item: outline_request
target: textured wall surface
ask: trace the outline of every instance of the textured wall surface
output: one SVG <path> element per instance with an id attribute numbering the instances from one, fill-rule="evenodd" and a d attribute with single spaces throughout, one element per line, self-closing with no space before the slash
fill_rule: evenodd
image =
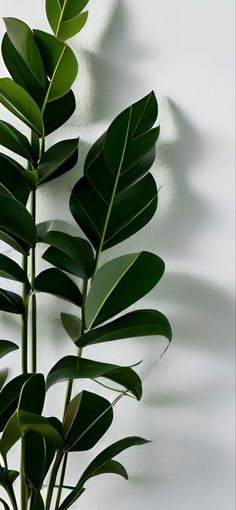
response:
<path id="1" fill-rule="evenodd" d="M 169 317 L 173 325 L 174 341 L 166 356 L 158 362 L 165 342 L 160 339 L 133 340 L 108 347 L 90 348 L 88 355 L 126 364 L 144 359 L 139 371 L 144 381 L 144 397 L 140 405 L 131 399 L 124 400 L 116 407 L 114 428 L 104 438 L 96 451 L 125 435 L 138 434 L 153 440 L 151 445 L 131 450 L 120 457 L 130 473 L 130 482 L 110 476 L 92 480 L 81 502 L 73 507 L 85 510 L 144 510 L 223 510 L 233 510 L 232 404 L 233 396 L 233 225 L 233 32 L 234 0 L 177 0 L 91 0 L 89 22 L 82 34 L 70 42 L 80 61 L 80 72 L 74 88 L 78 103 L 77 112 L 64 128 L 51 136 L 50 142 L 79 135 L 82 139 L 79 167 L 41 190 L 38 195 L 38 221 L 55 217 L 72 233 L 78 231 L 68 209 L 68 200 L 71 188 L 80 175 L 83 161 L 89 147 L 118 112 L 153 88 L 158 95 L 160 106 L 161 137 L 158 147 L 158 156 L 153 172 L 161 188 L 158 214 L 146 229 L 118 247 L 116 253 L 139 250 L 144 247 L 157 253 L 166 260 L 167 273 L 158 287 L 143 301 L 142 306 L 157 307 Z M 59 311 L 76 311 L 56 298 L 39 297 L 40 370 L 47 371 L 59 357 L 72 351 L 70 342 L 65 340 L 59 319 Z M 0 0 L 0 15 L 21 17 L 32 26 L 49 29 L 44 16 L 44 0 Z M 19 339 L 18 319 L 0 313 L 1 338 Z M 91 451 L 80 455 L 72 454 L 67 482 L 76 482 L 81 469 L 91 458 Z M 46 412 L 51 413 L 62 410 L 65 386 L 61 384 L 49 392 Z M 11 376 L 18 369 L 19 355 L 11 354 L 8 359 L 14 367 Z M 10 116 L 1 107 L 1 117 L 10 120 Z M 11 466 L 15 463 L 16 451 L 12 451 Z M 1 77 L 6 73 L 1 61 Z M 47 267 L 39 259 L 38 268 Z M 95 388 L 88 382 L 86 388 Z M 1 34 L 5 31 L 1 21 Z M 1 251 L 8 249 L 1 244 Z"/>

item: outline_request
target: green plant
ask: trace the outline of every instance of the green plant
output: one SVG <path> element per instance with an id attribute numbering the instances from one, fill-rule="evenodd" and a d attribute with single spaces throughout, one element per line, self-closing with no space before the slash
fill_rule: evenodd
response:
<path id="1" fill-rule="evenodd" d="M 79 139 L 66 139 L 46 149 L 45 138 L 65 123 L 75 110 L 75 98 L 71 88 L 76 77 L 78 68 L 76 57 L 65 41 L 79 32 L 86 22 L 88 13 L 84 10 L 89 0 L 46 0 L 47 17 L 54 35 L 38 30 L 32 30 L 23 22 L 14 18 L 5 18 L 6 31 L 2 44 L 2 55 L 11 78 L 0 78 L 0 102 L 26 126 L 26 135 L 4 120 L 0 121 L 0 144 L 25 160 L 25 166 L 6 154 L 0 153 L 0 238 L 22 257 L 22 265 L 4 254 L 0 254 L 0 277 L 13 280 L 22 287 L 22 295 L 0 288 L 0 311 L 20 315 L 22 334 L 21 347 L 22 373 L 7 383 L 7 370 L 0 372 L 0 429 L 2 433 L 0 444 L 2 460 L 0 467 L 0 484 L 6 492 L 7 501 L 0 499 L 4 509 L 38 510 L 67 509 L 81 496 L 89 479 L 102 473 L 115 473 L 128 479 L 126 469 L 113 458 L 131 446 L 145 444 L 145 440 L 138 437 L 124 438 L 104 450 L 91 462 L 74 487 L 64 487 L 64 480 L 69 452 L 90 450 L 112 425 L 114 405 L 126 394 L 140 400 L 142 395 L 142 383 L 134 368 L 99 362 L 84 357 L 84 350 L 88 345 L 150 335 L 161 335 L 171 341 L 171 327 L 165 316 L 156 310 L 136 310 L 116 316 L 145 295 L 158 283 L 164 272 L 164 262 L 156 255 L 147 251 L 125 254 L 101 265 L 102 253 L 128 238 L 146 225 L 156 212 L 158 194 L 155 181 L 149 171 L 155 159 L 155 145 L 159 135 L 159 127 L 154 127 L 158 111 L 155 95 L 151 93 L 122 112 L 89 151 L 85 164 L 83 176 L 73 188 L 70 201 L 70 210 L 79 228 L 77 237 L 53 230 L 50 221 L 36 225 L 37 188 L 71 170 L 77 162 Z M 44 375 L 37 372 L 37 310 L 36 295 L 38 291 L 53 294 L 78 306 L 78 316 L 61 313 L 62 325 L 74 344 L 75 353 L 57 361 L 45 379 Z M 93 392 L 83 391 L 73 396 L 73 379 L 89 378 L 100 384 L 101 377 L 120 385 L 119 395 L 112 403 Z M 68 385 L 62 422 L 56 417 L 46 417 L 42 415 L 47 390 L 55 384 L 67 380 Z M 37 275 L 34 253 L 38 242 L 48 246 L 42 257 L 53 266 Z M 19 471 L 11 470 L 8 464 L 8 452 L 21 439 L 21 459 Z M 0 358 L 19 347 L 8 340 L 0 340 Z M 19 475 L 21 480 L 21 496 L 19 502 L 15 492 L 14 484 Z M 49 473 L 46 502 L 42 497 L 42 490 Z M 61 503 L 63 487 L 67 489 L 68 494 Z M 32 355 L 29 365 L 29 342 Z"/>

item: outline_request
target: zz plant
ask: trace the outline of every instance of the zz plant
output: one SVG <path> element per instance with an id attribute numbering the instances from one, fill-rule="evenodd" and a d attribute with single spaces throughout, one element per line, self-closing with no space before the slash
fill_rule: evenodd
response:
<path id="1" fill-rule="evenodd" d="M 53 33 L 30 29 L 22 20 L 5 17 L 6 32 L 2 42 L 2 55 L 10 76 L 0 79 L 0 103 L 12 114 L 12 123 L 0 120 L 0 144 L 9 151 L 0 154 L 0 239 L 9 246 L 9 254 L 0 254 L 0 278 L 14 280 L 14 291 L 0 287 L 0 310 L 8 314 L 18 314 L 21 324 L 21 373 L 8 382 L 6 369 L 1 371 L 0 416 L 1 440 L 0 484 L 5 492 L 0 500 L 5 510 L 66 510 L 82 495 L 90 479 L 100 474 L 114 473 L 128 479 L 126 469 L 114 458 L 127 448 L 148 442 L 139 437 L 125 437 L 105 449 L 94 458 L 73 487 L 64 486 L 69 453 L 92 449 L 112 425 L 113 407 L 125 394 L 141 400 L 143 384 L 133 367 L 99 362 L 85 357 L 85 348 L 94 344 L 150 335 L 165 336 L 170 343 L 171 327 L 165 316 L 157 310 L 140 309 L 126 312 L 128 308 L 154 288 L 164 274 L 164 262 L 160 257 L 147 251 L 125 254 L 102 263 L 102 253 L 124 241 L 144 227 L 152 219 L 157 207 L 158 193 L 154 178 L 149 171 L 155 159 L 155 147 L 159 134 L 159 127 L 154 127 L 158 112 L 157 102 L 153 92 L 123 111 L 90 149 L 85 162 L 83 175 L 73 188 L 70 199 L 70 210 L 78 228 L 77 236 L 51 229 L 51 221 L 36 225 L 37 189 L 72 169 L 78 160 L 79 139 L 65 139 L 48 148 L 47 136 L 59 128 L 68 120 L 75 110 L 75 98 L 71 88 L 78 72 L 77 58 L 65 41 L 76 35 L 85 25 L 88 15 L 86 8 L 88 0 L 46 0 L 46 14 Z M 77 316 L 61 313 L 61 321 L 65 331 L 72 340 L 72 354 L 58 360 L 46 376 L 37 372 L 37 306 L 36 297 L 38 292 L 55 295 L 79 307 Z M 47 390 L 61 381 L 68 381 L 63 418 L 42 415 Z M 114 381 L 120 388 L 118 396 L 111 402 L 99 394 L 83 390 L 77 393 L 73 391 L 73 380 L 87 378 L 102 384 L 100 378 L 107 380 L 107 387 Z M 49 263 L 49 268 L 38 274 L 35 261 L 37 243 L 43 243 L 47 246 L 42 258 Z M 9 466 L 8 453 L 19 440 L 22 448 L 18 472 Z M 0 343 L 0 358 L 19 348 L 13 341 L 2 339 Z M 22 130 L 14 127 L 14 115 L 21 121 Z M 20 497 L 16 489 L 15 482 L 19 478 L 21 482 Z"/>

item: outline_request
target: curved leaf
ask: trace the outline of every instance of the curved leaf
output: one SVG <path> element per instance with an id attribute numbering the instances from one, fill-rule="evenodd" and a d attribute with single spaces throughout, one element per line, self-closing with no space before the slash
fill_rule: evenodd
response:
<path id="1" fill-rule="evenodd" d="M 18 239 L 12 234 L 9 237 L 9 234 L 1 229 L 0 230 L 0 240 L 4 242 L 10 246 L 17 251 L 23 254 L 27 254 L 29 250 L 29 248 L 26 243 Z"/>
<path id="2" fill-rule="evenodd" d="M 34 488 L 34 492 L 35 492 L 41 489 L 43 482 L 45 473 L 46 455 L 46 442 L 44 437 L 33 431 L 32 431 L 25 434 L 24 451 L 24 468 L 27 485 Z M 37 459 L 37 462 L 34 460 Z"/>
<path id="3" fill-rule="evenodd" d="M 4 370 L 0 370 L 0 391 L 1 389 L 4 385 L 8 375 L 8 369 L 2 369 Z"/>
<path id="4" fill-rule="evenodd" d="M 83 358 L 78 359 L 78 356 L 66 356 L 56 363 L 49 373 L 47 379 L 47 386 L 48 390 L 53 384 L 67 380 L 85 378 L 95 379 L 99 377 L 103 377 L 122 385 L 134 395 L 140 401 L 142 394 L 142 384 L 138 375 L 129 367 L 121 367 L 117 365 L 99 362 Z"/>
<path id="5" fill-rule="evenodd" d="M 4 154 L 0 153 L 0 183 L 9 191 L 12 196 L 18 200 L 24 205 L 26 205 L 30 192 L 30 188 L 28 183 L 23 174 L 25 172 L 24 168 L 11 158 Z"/>
<path id="6" fill-rule="evenodd" d="M 93 393 L 86 391 L 84 391 L 74 397 L 67 407 L 63 423 L 63 431 L 65 439 L 64 451 L 83 451 L 91 449 L 101 438 L 111 425 L 113 418 L 113 411 L 112 406 L 109 401 L 102 397 Z"/>
<path id="7" fill-rule="evenodd" d="M 28 278 L 27 275 L 19 265 L 12 259 L 3 254 L 0 253 L 0 277 L 14 280 L 19 282 L 26 283 L 28 282 Z"/>
<path id="8" fill-rule="evenodd" d="M 43 88 L 47 88 L 47 79 L 42 59 L 32 32 L 28 25 L 21 20 L 14 18 L 9 17 L 4 19 L 8 36 L 11 42 L 16 50 L 21 56 L 30 72 L 34 75 L 35 78 Z"/>
<path id="9" fill-rule="evenodd" d="M 16 377 L 7 383 L 2 390 L 0 394 L 0 431 L 2 431 L 6 425 L 11 416 L 15 411 L 18 405 L 19 397 L 23 386 L 26 380 L 30 378 L 32 374 L 23 374 Z"/>
<path id="10" fill-rule="evenodd" d="M 77 162 L 78 158 L 78 147 L 79 139 L 69 139 L 57 143 L 45 152 L 40 161 L 38 168 L 39 179 L 38 184 L 50 181 L 50 180 L 62 175 L 73 168 Z"/>
<path id="11" fill-rule="evenodd" d="M 41 54 L 43 59 L 46 71 L 51 80 L 49 86 L 47 94 L 47 101 L 53 101 L 60 98 L 70 91 L 71 87 L 75 80 L 78 72 L 78 65 L 77 60 L 73 52 L 66 44 L 59 41 L 53 36 L 42 31 L 38 30 L 34 30 L 34 35 Z"/>
<path id="12" fill-rule="evenodd" d="M 81 319 L 80 319 L 73 315 L 65 313 L 61 313 L 60 318 L 61 316 L 61 321 L 65 330 L 70 338 L 73 340 L 71 341 L 75 341 L 80 337 L 81 331 Z"/>
<path id="13" fill-rule="evenodd" d="M 73 189 L 70 202 L 70 208 L 73 216 L 80 227 L 88 237 L 99 254 L 103 250 L 109 248 L 131 236 L 146 225 L 151 219 L 157 209 L 157 188 L 154 179 L 150 174 L 146 175 L 155 160 L 155 144 L 159 135 L 159 128 L 152 128 L 157 116 L 157 102 L 153 92 L 120 114 L 105 133 L 99 139 L 90 150 L 85 163 L 84 177 L 79 180 Z"/>
<path id="14" fill-rule="evenodd" d="M 87 4 L 89 0 L 77 0 L 76 2 L 73 0 L 46 0 L 46 11 L 49 23 L 54 33 L 59 39 L 63 41 L 72 37 L 81 31 L 87 20 L 88 14 L 87 12 L 80 14 Z"/>
<path id="15" fill-rule="evenodd" d="M 15 128 L 7 122 L 0 120 L 0 144 L 19 155 L 28 160 L 33 161 L 31 152 L 31 148 L 27 138 Z"/>
<path id="16" fill-rule="evenodd" d="M 0 102 L 12 113 L 33 130 L 41 137 L 44 131 L 41 113 L 39 108 L 35 101 L 31 97 L 22 87 L 9 78 L 0 78 Z"/>
<path id="17" fill-rule="evenodd" d="M 0 310 L 6 312 L 16 314 L 22 314 L 24 311 L 24 305 L 21 296 L 11 291 L 6 290 L 0 288 Z"/>
<path id="18" fill-rule="evenodd" d="M 104 264 L 97 272 L 92 282 L 90 290 L 85 303 L 85 312 L 87 329 L 90 329 L 92 325 L 96 326 L 117 314 L 147 294 L 160 280 L 164 272 L 165 266 L 162 259 L 152 253 L 143 251 L 143 252 L 121 256 Z"/>
<path id="19" fill-rule="evenodd" d="M 1 498 L 0 497 L 0 502 L 1 502 L 5 510 L 10 510 L 10 508 L 6 502 L 6 501 Z"/>
<path id="20" fill-rule="evenodd" d="M 52 102 L 48 103 L 45 109 L 44 115 L 43 117 L 44 121 L 45 135 L 48 135 L 60 127 L 71 117 L 75 110 L 76 105 L 74 94 L 71 89 L 68 93 L 59 99 Z"/>
<path id="21" fill-rule="evenodd" d="M 88 345 L 128 338 L 132 338 L 156 335 L 166 337 L 170 342 L 172 338 L 172 333 L 170 324 L 168 320 L 161 312 L 154 310 L 140 310 L 131 312 L 103 326 L 91 330 L 82 335 L 75 343 L 78 347 L 82 348 Z"/>
<path id="22" fill-rule="evenodd" d="M 55 295 L 72 303 L 80 307 L 82 303 L 82 298 L 81 293 L 79 289 L 73 281 L 66 275 L 58 269 L 52 269 L 48 269 L 42 272 L 36 277 L 35 282 L 35 290 L 40 292 L 44 292 Z"/>
<path id="23" fill-rule="evenodd" d="M 21 390 L 18 406 L 18 408 L 24 411 L 35 413 L 40 415 L 42 413 L 45 397 L 45 382 L 43 374 L 32 374 L 25 382 Z"/>
<path id="24" fill-rule="evenodd" d="M 71 493 L 67 496 L 63 502 L 59 507 L 58 510 L 67 510 L 81 495 L 85 492 L 85 488 L 81 487 L 75 487 Z"/>
<path id="25" fill-rule="evenodd" d="M 4 357 L 6 355 L 11 352 L 16 350 L 19 348 L 16 344 L 12 342 L 7 340 L 2 340 L 1 338 L 0 343 L 0 358 Z"/>
<path id="26" fill-rule="evenodd" d="M 24 242 L 30 247 L 35 246 L 36 242 L 36 228 L 35 224 L 31 215 L 24 206 L 14 199 L 6 196 L 0 196 L 0 229 L 6 232 L 11 236 L 12 235 L 16 237 L 20 240 Z"/>
<path id="27" fill-rule="evenodd" d="M 52 246 L 44 253 L 43 258 L 54 265 L 81 278 L 89 278 L 92 276 L 94 268 L 94 257 L 92 248 L 88 241 L 82 238 L 72 236 L 61 232 L 53 231 L 49 231 L 43 239 L 43 242 Z"/>

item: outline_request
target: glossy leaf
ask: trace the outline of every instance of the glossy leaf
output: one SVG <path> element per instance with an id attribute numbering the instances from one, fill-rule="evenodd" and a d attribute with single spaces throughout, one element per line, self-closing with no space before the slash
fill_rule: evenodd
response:
<path id="1" fill-rule="evenodd" d="M 41 108 L 44 98 L 46 93 L 45 89 L 27 65 L 22 57 L 15 48 L 10 39 L 7 33 L 3 36 L 2 47 L 2 55 L 6 66 L 13 80 L 26 90 Z"/>
<path id="2" fill-rule="evenodd" d="M 0 431 L 2 431 L 6 425 L 11 416 L 15 411 L 18 405 L 19 397 L 23 386 L 27 379 L 31 378 L 31 374 L 23 374 L 16 377 L 7 383 L 2 390 L 0 394 Z"/>
<path id="3" fill-rule="evenodd" d="M 34 374 L 29 378 L 27 379 L 22 388 L 19 401 L 18 406 L 20 410 L 38 414 L 40 415 L 42 413 L 45 397 L 45 382 L 43 374 Z"/>
<path id="4" fill-rule="evenodd" d="M 0 153 L 0 183 L 9 191 L 12 196 L 18 200 L 24 205 L 26 205 L 30 192 L 30 187 L 27 181 L 23 175 L 25 171 L 23 167 L 7 155 Z"/>
<path id="5" fill-rule="evenodd" d="M 14 470 L 10 470 L 6 468 L 1 466 L 0 469 L 0 486 L 1 486 L 5 489 L 8 494 L 8 495 L 12 495 L 13 489 L 13 484 L 18 477 L 19 476 L 19 472 Z"/>
<path id="6" fill-rule="evenodd" d="M 0 229 L 4 231 L 10 235 L 16 236 L 20 240 L 26 243 L 30 247 L 35 246 L 36 242 L 36 227 L 32 218 L 30 214 L 24 206 L 14 199 L 6 196 L 0 196 Z"/>
<path id="7" fill-rule="evenodd" d="M 81 31 L 87 20 L 88 15 L 87 11 L 81 14 L 81 12 L 87 4 L 89 0 L 77 0 L 76 2 L 73 0 L 46 0 L 46 11 L 49 23 L 54 33 L 59 39 L 63 41 L 72 37 Z"/>
<path id="8" fill-rule="evenodd" d="M 101 438 L 111 425 L 113 418 L 113 411 L 112 406 L 109 401 L 102 397 L 93 393 L 87 391 L 83 391 L 71 400 L 67 408 L 64 419 L 63 426 L 63 431 L 65 439 L 65 451 L 82 451 L 91 449 Z"/>
<path id="9" fill-rule="evenodd" d="M 77 223 L 90 240 L 95 248 L 99 252 L 113 246 L 129 237 L 145 226 L 151 219 L 157 209 L 157 188 L 154 179 L 150 174 L 146 175 L 155 160 L 155 144 L 159 135 L 159 128 L 152 128 L 157 116 L 157 102 L 153 92 L 120 114 L 105 133 L 99 139 L 90 150 L 85 163 L 84 177 L 79 180 L 73 189 L 70 202 L 71 211 Z"/>
<path id="10" fill-rule="evenodd" d="M 19 295 L 11 291 L 6 290 L 0 288 L 0 310 L 6 312 L 14 314 L 22 314 L 24 311 L 24 307 L 22 299 Z"/>
<path id="11" fill-rule="evenodd" d="M 9 78 L 0 78 L 0 102 L 12 113 L 33 130 L 40 136 L 42 135 L 44 131 L 41 113 L 39 108 L 35 101 L 31 97 L 22 87 Z"/>
<path id="12" fill-rule="evenodd" d="M 80 319 L 73 315 L 65 313 L 61 313 L 60 318 L 61 316 L 61 321 L 65 330 L 68 335 L 72 340 L 72 341 L 76 341 L 80 336 L 81 332 L 81 319 Z"/>
<path id="13" fill-rule="evenodd" d="M 81 348 L 82 348 L 88 345 L 128 338 L 133 338 L 156 335 L 166 337 L 170 342 L 172 338 L 172 333 L 170 324 L 168 320 L 161 312 L 154 310 L 140 310 L 138 311 L 131 312 L 103 326 L 90 330 L 83 335 L 76 341 L 76 345 Z"/>
<path id="14" fill-rule="evenodd" d="M 82 300 L 81 292 L 74 282 L 66 275 L 58 269 L 48 269 L 42 272 L 36 277 L 35 282 L 35 287 L 36 291 L 49 293 L 66 300 L 78 306 L 81 306 Z"/>
<path id="15" fill-rule="evenodd" d="M 85 309 L 86 323 L 88 330 L 92 325 L 96 326 L 117 314 L 147 294 L 160 280 L 164 272 L 164 262 L 158 256 L 151 253 L 143 251 L 143 252 L 121 256 L 106 263 L 96 273 L 86 300 Z"/>
<path id="16" fill-rule="evenodd" d="M 15 128 L 10 124 L 6 122 L 1 120 L 0 123 L 0 144 L 10 150 L 28 160 L 33 161 L 32 157 L 30 145 L 27 138 Z"/>
<path id="17" fill-rule="evenodd" d="M 38 183 L 39 184 L 49 181 L 67 172 L 73 168 L 77 162 L 78 158 L 78 147 L 79 139 L 69 139 L 57 143 L 45 152 L 42 158 L 38 167 L 39 180 Z"/>
<path id="18" fill-rule="evenodd" d="M 34 33 L 36 41 L 43 59 L 46 71 L 50 79 L 50 83 L 47 95 L 47 99 L 49 102 L 60 98 L 70 91 L 71 87 L 75 80 L 78 72 L 78 65 L 77 60 L 73 52 L 66 44 L 59 41 L 53 36 L 44 32 L 39 30 L 35 30 Z"/>
<path id="19" fill-rule="evenodd" d="M 4 385 L 8 375 L 8 369 L 2 369 L 4 370 L 0 370 L 0 390 Z"/>
<path id="20" fill-rule="evenodd" d="M 27 254 L 29 250 L 29 248 L 27 244 L 20 240 L 15 236 L 13 234 L 9 235 L 6 231 L 3 231 L 0 227 L 0 240 L 4 242 L 10 246 L 17 251 L 23 254 Z"/>
<path id="21" fill-rule="evenodd" d="M 122 477 L 127 480 L 128 480 L 128 474 L 126 470 L 123 465 L 116 461 L 112 460 L 111 460 L 109 461 L 108 461 L 97 471 L 95 476 L 101 475 L 104 474 L 116 474 Z"/>
<path id="22" fill-rule="evenodd" d="M 131 367 L 121 367 L 117 365 L 99 362 L 83 358 L 78 359 L 78 356 L 66 356 L 56 363 L 49 373 L 47 379 L 47 388 L 48 388 L 57 383 L 67 380 L 85 378 L 95 379 L 101 377 L 106 378 L 123 386 L 128 390 L 140 401 L 142 394 L 142 384 L 139 377 Z"/>
<path id="23" fill-rule="evenodd" d="M 45 473 L 46 453 L 46 445 L 44 437 L 35 432 L 31 431 L 25 435 L 24 450 L 24 467 L 27 484 L 35 490 L 36 488 L 36 491 L 41 489 L 43 482 Z M 33 461 L 37 458 L 37 462 Z"/>
<path id="24" fill-rule="evenodd" d="M 68 93 L 59 99 L 49 103 L 47 103 L 43 117 L 44 121 L 45 135 L 48 135 L 60 127 L 71 117 L 75 110 L 76 105 L 75 101 L 75 97 L 71 89 Z"/>
<path id="25" fill-rule="evenodd" d="M 8 36 L 11 42 L 16 50 L 24 61 L 29 70 L 34 76 L 35 78 L 43 88 L 47 88 L 47 79 L 42 59 L 38 48 L 36 43 L 32 32 L 26 23 L 18 19 L 9 17 L 4 19 Z"/>
<path id="26" fill-rule="evenodd" d="M 28 280 L 27 275 L 19 265 L 18 263 L 17 263 L 12 259 L 3 254 L 0 253 L 0 277 L 3 278 L 11 279 L 16 281 L 24 283 L 28 282 Z"/>
<path id="27" fill-rule="evenodd" d="M 44 254 L 43 258 L 54 265 L 81 278 L 89 278 L 92 276 L 94 268 L 94 257 L 92 248 L 88 241 L 82 238 L 72 236 L 61 232 L 53 231 L 49 231 L 42 241 L 51 246 Z"/>
<path id="28" fill-rule="evenodd" d="M 18 349 L 18 345 L 12 342 L 7 340 L 2 340 L 1 338 L 0 343 L 0 359 L 9 353 Z"/>

